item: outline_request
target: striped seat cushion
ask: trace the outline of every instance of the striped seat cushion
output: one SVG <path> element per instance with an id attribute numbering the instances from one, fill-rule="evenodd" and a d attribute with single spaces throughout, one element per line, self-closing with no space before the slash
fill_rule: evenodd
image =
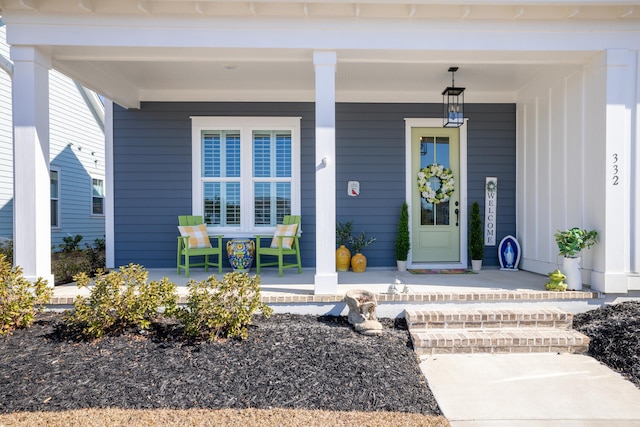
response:
<path id="1" fill-rule="evenodd" d="M 297 231 L 298 224 L 294 224 L 284 225 L 278 224 L 276 228 L 270 247 L 273 248 L 279 248 L 279 236 L 295 236 Z M 292 249 L 293 238 L 292 237 L 288 238 L 282 238 L 282 249 Z"/>
<path id="2" fill-rule="evenodd" d="M 195 249 L 198 248 L 207 248 L 211 247 L 210 241 L 207 232 L 206 225 L 204 224 L 193 226 L 178 226 L 181 236 L 188 236 L 189 248 Z"/>

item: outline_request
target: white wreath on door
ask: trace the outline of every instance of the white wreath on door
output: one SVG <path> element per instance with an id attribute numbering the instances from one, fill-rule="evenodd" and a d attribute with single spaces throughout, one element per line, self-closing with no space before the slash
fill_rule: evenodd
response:
<path id="1" fill-rule="evenodd" d="M 424 198 L 428 203 L 435 204 L 448 201 L 455 191 L 455 182 L 452 171 L 448 168 L 445 168 L 443 165 L 435 163 L 418 171 L 418 187 L 422 198 Z M 431 185 L 431 178 L 436 178 L 440 180 L 440 187 L 436 190 L 433 189 Z"/>

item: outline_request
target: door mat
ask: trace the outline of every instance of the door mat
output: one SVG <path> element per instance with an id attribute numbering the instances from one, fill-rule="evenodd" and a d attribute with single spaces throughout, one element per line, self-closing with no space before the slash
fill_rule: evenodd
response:
<path id="1" fill-rule="evenodd" d="M 409 269 L 407 270 L 413 274 L 478 274 L 472 270 L 468 269 Z"/>

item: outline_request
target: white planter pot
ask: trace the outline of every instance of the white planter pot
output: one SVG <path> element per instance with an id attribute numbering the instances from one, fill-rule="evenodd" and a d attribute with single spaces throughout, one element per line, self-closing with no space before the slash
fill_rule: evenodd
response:
<path id="1" fill-rule="evenodd" d="M 482 267 L 482 260 L 471 260 L 472 270 L 475 271 L 480 271 Z"/>
<path id="2" fill-rule="evenodd" d="M 581 261 L 581 257 L 563 257 L 563 265 L 562 272 L 565 274 L 566 278 L 565 282 L 567 285 L 568 290 L 582 290 L 582 280 L 580 267 Z"/>
<path id="3" fill-rule="evenodd" d="M 407 270 L 407 262 L 406 260 L 404 261 L 397 260 L 397 270 L 401 272 L 403 272 Z"/>

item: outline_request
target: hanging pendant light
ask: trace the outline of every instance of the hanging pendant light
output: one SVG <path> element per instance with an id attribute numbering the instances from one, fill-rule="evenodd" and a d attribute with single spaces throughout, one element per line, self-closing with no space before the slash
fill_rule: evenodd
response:
<path id="1" fill-rule="evenodd" d="M 464 92 L 465 88 L 455 87 L 455 73 L 458 69 L 458 67 L 450 67 L 448 71 L 452 73 L 452 85 L 448 87 L 442 92 L 443 98 L 443 127 L 460 127 L 464 122 Z"/>

